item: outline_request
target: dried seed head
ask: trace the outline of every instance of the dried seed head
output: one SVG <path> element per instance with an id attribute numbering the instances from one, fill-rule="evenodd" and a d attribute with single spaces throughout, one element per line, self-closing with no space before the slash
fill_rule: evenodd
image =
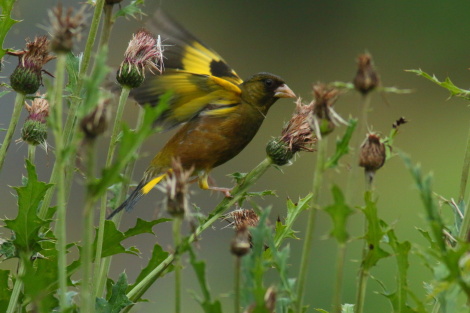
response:
<path id="1" fill-rule="evenodd" d="M 117 80 L 121 85 L 133 88 L 139 87 L 142 83 L 145 77 L 145 71 L 148 70 L 153 73 L 154 70 L 161 73 L 163 65 L 163 54 L 161 42 L 159 37 L 156 39 L 151 33 L 144 29 L 140 29 L 132 38 L 125 53 L 125 58 L 120 67 L 116 75 Z"/>
<path id="2" fill-rule="evenodd" d="M 72 50 L 74 37 L 79 41 L 81 38 L 81 32 L 85 26 L 84 6 L 74 15 L 72 17 L 73 11 L 72 6 L 65 11 L 60 3 L 49 12 L 51 27 L 50 33 L 52 34 L 51 43 L 51 50 L 57 53 L 66 53 Z"/>
<path id="3" fill-rule="evenodd" d="M 86 138 L 90 140 L 94 140 L 97 136 L 102 134 L 106 131 L 108 124 L 109 118 L 110 118 L 108 109 L 107 108 L 110 103 L 109 99 L 102 101 L 96 106 L 94 110 L 83 118 L 80 124 L 81 129 L 85 134 Z"/>
<path id="4" fill-rule="evenodd" d="M 247 227 L 244 224 L 242 227 L 236 230 L 236 232 L 235 236 L 232 241 L 231 246 L 231 253 L 238 257 L 240 257 L 245 255 L 250 252 L 251 246 L 251 237 Z"/>
<path id="5" fill-rule="evenodd" d="M 380 81 L 379 77 L 373 65 L 372 58 L 371 54 L 365 53 L 367 54 L 362 54 L 358 56 L 357 60 L 358 68 L 356 75 L 353 82 L 356 89 L 364 95 L 365 95 L 374 89 L 379 85 Z"/>
<path id="6" fill-rule="evenodd" d="M 361 146 L 359 166 L 364 167 L 366 175 L 370 183 L 372 182 L 375 172 L 383 166 L 385 162 L 386 156 L 386 151 L 385 144 L 381 141 L 379 136 L 373 133 L 369 133 L 365 141 Z"/>
<path id="7" fill-rule="evenodd" d="M 229 226 L 233 226 L 236 232 L 236 236 L 232 244 L 232 253 L 236 255 L 238 254 L 233 250 L 239 248 L 237 249 L 243 250 L 245 247 L 247 241 L 249 249 L 253 246 L 251 235 L 249 231 L 249 227 L 256 227 L 259 222 L 259 217 L 253 209 L 238 209 L 224 215 L 223 218 L 230 223 Z M 237 243 L 240 246 L 234 247 Z"/>
<path id="8" fill-rule="evenodd" d="M 305 151 L 312 152 L 314 151 L 312 147 L 316 141 L 316 138 L 311 127 L 310 120 L 314 105 L 313 103 L 307 104 L 309 105 L 302 104 L 300 97 L 296 103 L 296 108 L 289 122 L 284 127 L 279 138 L 273 138 L 268 144 L 266 148 L 267 155 L 273 160 L 274 164 L 281 166 L 287 164 L 296 153 L 300 151 Z"/>
<path id="9" fill-rule="evenodd" d="M 25 122 L 21 131 L 21 139 L 29 144 L 34 145 L 41 145 L 47 148 L 47 118 L 49 114 L 49 103 L 45 98 L 41 98 L 39 94 L 37 96 L 32 102 L 31 105 L 25 104 L 26 108 L 29 114 Z"/>
<path id="10" fill-rule="evenodd" d="M 41 36 L 36 38 L 31 42 L 27 40 L 26 46 L 26 50 L 13 52 L 9 52 L 10 55 L 14 55 L 19 57 L 19 63 L 18 65 L 10 77 L 10 83 L 12 88 L 19 93 L 28 94 L 35 93 L 39 88 L 42 82 L 42 78 L 41 75 L 43 66 L 55 57 L 49 54 L 49 41 L 46 36 Z"/>
<path id="11" fill-rule="evenodd" d="M 339 90 L 322 84 L 317 84 L 313 86 L 314 99 L 315 98 L 313 106 L 313 128 L 319 137 L 327 135 L 333 131 L 338 122 L 344 122 L 339 116 L 333 109 L 333 105 L 337 99 L 340 92 Z"/>
<path id="12" fill-rule="evenodd" d="M 165 199 L 164 201 L 166 209 L 171 216 L 178 217 L 183 217 L 189 210 L 189 192 L 188 190 L 189 180 L 193 173 L 194 169 L 185 170 L 182 165 L 180 160 L 177 158 L 172 160 L 172 167 L 167 176 L 162 183 L 158 185 L 158 188 L 165 193 Z"/>

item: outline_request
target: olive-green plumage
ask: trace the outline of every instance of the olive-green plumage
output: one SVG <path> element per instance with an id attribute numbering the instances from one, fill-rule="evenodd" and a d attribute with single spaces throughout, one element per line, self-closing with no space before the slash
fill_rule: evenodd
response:
<path id="1" fill-rule="evenodd" d="M 178 158 L 185 169 L 194 169 L 193 175 L 199 175 L 199 186 L 204 189 L 218 190 L 230 194 L 228 189 L 209 186 L 207 181 L 208 173 L 214 168 L 228 161 L 240 153 L 253 138 L 259 129 L 270 107 L 280 98 L 294 98 L 294 94 L 279 76 L 267 73 L 258 73 L 243 82 L 219 55 L 202 44 L 161 12 L 157 12 L 157 19 L 161 24 L 158 29 L 163 29 L 169 32 L 169 41 L 174 38 L 174 44 L 168 44 L 167 52 L 174 46 L 175 50 L 167 56 L 168 61 L 165 65 L 166 71 L 163 75 L 146 79 L 143 86 L 134 90 L 132 96 L 141 104 L 158 102 L 158 96 L 168 90 L 172 90 L 173 94 L 168 111 L 159 118 L 157 124 L 170 128 L 185 123 L 153 159 L 145 172 L 142 180 L 126 201 L 111 214 L 108 218 L 123 209 L 130 210 L 141 196 L 146 194 L 170 172 L 173 158 Z"/>

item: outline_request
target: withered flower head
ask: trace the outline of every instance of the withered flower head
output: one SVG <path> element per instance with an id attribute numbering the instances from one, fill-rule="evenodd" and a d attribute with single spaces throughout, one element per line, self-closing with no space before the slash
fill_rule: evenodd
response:
<path id="1" fill-rule="evenodd" d="M 189 192 L 188 190 L 189 180 L 192 175 L 194 169 L 185 170 L 182 165 L 180 160 L 177 158 L 172 160 L 172 167 L 167 176 L 162 183 L 158 185 L 158 188 L 165 193 L 165 200 L 164 204 L 169 214 L 175 217 L 183 217 L 189 210 Z"/>
<path id="2" fill-rule="evenodd" d="M 60 3 L 49 12 L 49 16 L 51 25 L 51 32 L 52 36 L 51 43 L 51 50 L 57 53 L 65 53 L 71 51 L 73 47 L 73 41 L 74 37 L 79 41 L 81 38 L 81 32 L 85 25 L 84 6 L 74 16 L 72 6 L 65 11 Z"/>
<path id="3" fill-rule="evenodd" d="M 320 138 L 331 133 L 338 124 L 341 123 L 348 124 L 334 111 L 333 106 L 338 97 L 340 92 L 338 89 L 324 85 L 319 83 L 313 86 L 314 101 L 313 114 L 313 128 L 315 131 L 316 135 Z"/>
<path id="4" fill-rule="evenodd" d="M 238 248 L 242 250 L 244 249 L 245 236 L 247 236 L 248 247 L 252 248 L 252 240 L 251 235 L 248 229 L 250 227 L 256 227 L 259 222 L 259 217 L 253 209 L 238 209 L 233 211 L 232 211 L 223 216 L 223 220 L 224 219 L 229 222 L 229 226 L 233 226 L 236 232 L 236 236 L 232 244 L 232 254 L 239 255 L 233 250 Z M 236 246 L 238 243 L 239 247 Z"/>
<path id="5" fill-rule="evenodd" d="M 42 82 L 41 72 L 42 73 L 44 65 L 55 57 L 49 54 L 49 41 L 46 36 L 35 37 L 33 42 L 27 40 L 26 49 L 22 51 L 9 52 L 10 55 L 14 55 L 19 57 L 19 63 L 18 65 L 10 77 L 10 83 L 12 88 L 19 93 L 28 94 L 33 94 L 38 90 Z"/>
<path id="6" fill-rule="evenodd" d="M 273 138 L 268 144 L 266 148 L 266 152 L 276 165 L 284 165 L 288 163 L 295 153 L 302 151 L 306 151 L 310 152 L 314 151 L 312 147 L 316 140 L 316 138 L 311 127 L 310 122 L 311 115 L 313 110 L 314 104 L 312 103 L 306 105 L 302 103 L 301 99 L 299 98 L 296 103 L 296 108 L 289 122 L 284 127 L 279 138 Z"/>
<path id="7" fill-rule="evenodd" d="M 144 29 L 140 29 L 132 38 L 125 53 L 125 58 L 120 67 L 116 75 L 117 80 L 121 85 L 135 88 L 141 85 L 145 77 L 145 71 L 148 70 L 153 73 L 154 70 L 161 73 L 163 65 L 163 54 L 161 42 L 159 37 L 156 39 L 151 33 Z"/>
<path id="8" fill-rule="evenodd" d="M 371 183 L 373 179 L 375 172 L 383 166 L 385 162 L 386 156 L 386 151 L 385 144 L 381 141 L 379 136 L 370 132 L 367 137 L 361 146 L 359 166 L 364 167 L 366 175 L 368 178 L 368 182 Z"/>
<path id="9" fill-rule="evenodd" d="M 106 130 L 108 125 L 109 117 L 110 119 L 109 112 L 107 108 L 111 100 L 107 99 L 102 101 L 96 106 L 94 110 L 83 118 L 80 124 L 81 129 L 85 133 L 86 139 L 93 140 L 99 135 L 103 134 Z"/>
<path id="10" fill-rule="evenodd" d="M 246 255 L 250 250 L 251 248 L 251 241 L 250 234 L 246 225 L 243 225 L 242 227 L 236 230 L 235 236 L 232 241 L 231 246 L 231 253 L 236 256 L 239 257 Z"/>
<path id="11" fill-rule="evenodd" d="M 46 143 L 47 135 L 47 118 L 49 114 L 49 104 L 47 100 L 43 98 L 38 94 L 36 98 L 32 101 L 31 105 L 26 104 L 26 108 L 29 114 L 23 126 L 21 133 L 21 139 L 29 144 L 34 145 L 43 145 L 46 149 L 48 144 Z"/>
<path id="12" fill-rule="evenodd" d="M 374 89 L 379 85 L 380 81 L 379 77 L 373 65 L 372 58 L 370 54 L 366 53 L 358 56 L 357 60 L 358 68 L 356 75 L 353 82 L 356 89 L 364 95 L 365 95 Z"/>

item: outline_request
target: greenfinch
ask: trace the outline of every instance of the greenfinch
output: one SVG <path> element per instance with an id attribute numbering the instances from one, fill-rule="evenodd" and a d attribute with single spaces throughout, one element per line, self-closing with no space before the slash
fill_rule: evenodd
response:
<path id="1" fill-rule="evenodd" d="M 164 71 L 162 75 L 148 75 L 142 86 L 132 90 L 131 95 L 139 104 L 157 105 L 161 95 L 168 91 L 172 92 L 168 108 L 155 123 L 164 129 L 169 129 L 184 124 L 156 155 L 145 172 L 141 181 L 126 200 L 107 217 L 110 218 L 123 209 L 130 210 L 140 198 L 148 193 L 171 172 L 172 160 L 178 158 L 184 169 L 193 171 L 192 175 L 197 176 L 200 188 L 204 189 L 222 191 L 226 196 L 230 196 L 230 189 L 210 186 L 208 182 L 208 175 L 213 168 L 223 164 L 238 155 L 254 137 L 263 122 L 270 107 L 280 98 L 296 98 L 294 94 L 281 77 L 268 73 L 258 73 L 243 81 L 229 65 L 214 51 L 202 43 L 159 9 L 154 16 L 149 27 L 151 32 L 160 34 L 165 45 Z"/>

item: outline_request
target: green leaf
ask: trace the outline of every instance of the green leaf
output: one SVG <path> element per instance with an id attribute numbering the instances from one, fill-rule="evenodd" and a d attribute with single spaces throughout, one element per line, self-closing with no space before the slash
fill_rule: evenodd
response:
<path id="1" fill-rule="evenodd" d="M 137 219 L 135 226 L 128 230 L 124 233 L 118 230 L 114 222 L 109 220 L 105 221 L 105 226 L 103 247 L 102 258 L 121 253 L 126 253 L 133 254 L 137 255 L 139 253 L 138 249 L 134 247 L 126 248 L 121 244 L 121 242 L 131 237 L 145 233 L 149 233 L 153 234 L 152 227 L 160 223 L 169 221 L 169 219 L 163 219 L 163 218 L 148 222 L 141 219 Z M 94 251 L 96 248 L 97 238 L 95 238 L 94 247 Z"/>
<path id="2" fill-rule="evenodd" d="M 1 91 L 0 94 L 0 98 L 9 93 L 10 92 L 12 91 L 9 90 L 3 90 L 5 91 Z"/>
<path id="3" fill-rule="evenodd" d="M 123 272 L 119 277 L 117 282 L 112 286 L 112 292 L 110 296 L 108 296 L 109 300 L 101 298 L 97 299 L 96 304 L 96 313 L 119 313 L 124 308 L 128 306 L 133 304 L 126 295 L 126 291 L 128 287 L 127 279 L 127 275 Z"/>
<path id="4" fill-rule="evenodd" d="M 0 2 L 0 7 L 2 8 L 0 16 L 0 60 L 6 54 L 7 50 L 3 48 L 4 40 L 8 32 L 13 25 L 21 21 L 15 20 L 11 18 L 11 14 L 15 0 L 3 0 L 1 1 Z"/>
<path id="5" fill-rule="evenodd" d="M 344 313 L 354 313 L 354 304 L 343 304 L 342 307 L 341 312 Z"/>
<path id="6" fill-rule="evenodd" d="M 453 84 L 449 77 L 448 77 L 443 81 L 439 81 L 435 75 L 430 75 L 420 69 L 416 70 L 407 70 L 407 72 L 415 73 L 419 76 L 421 76 L 442 87 L 446 89 L 450 92 L 450 97 L 455 96 L 470 100 L 470 90 L 462 89 L 458 87 Z"/>
<path id="7" fill-rule="evenodd" d="M 5 220 L 5 226 L 14 232 L 14 238 L 12 241 L 16 248 L 18 254 L 24 253 L 31 254 L 40 250 L 39 242 L 44 239 L 40 237 L 39 229 L 44 226 L 50 223 L 51 221 L 43 220 L 37 216 L 37 208 L 44 197 L 46 192 L 52 185 L 39 181 L 33 164 L 28 160 L 26 160 L 26 165 L 28 176 L 26 185 L 21 187 L 13 187 L 16 191 L 18 196 L 17 200 L 18 206 L 18 214 L 16 218 L 12 220 L 8 219 Z"/>
<path id="8" fill-rule="evenodd" d="M 203 295 L 203 299 L 194 294 L 193 295 L 198 302 L 199 302 L 205 313 L 222 313 L 222 309 L 221 304 L 219 300 L 212 301 L 210 291 L 206 279 L 206 265 L 204 261 L 198 261 L 194 252 L 190 247 L 189 249 L 190 259 L 190 263 L 192 266 L 197 278 L 201 291 Z"/>
<path id="9" fill-rule="evenodd" d="M 129 290 L 133 289 L 136 286 L 155 268 L 163 262 L 169 255 L 169 253 L 163 250 L 161 246 L 157 244 L 156 243 L 153 249 L 151 257 L 148 262 L 147 266 L 142 269 L 137 278 L 133 284 L 129 286 Z M 173 265 L 169 265 L 164 274 L 169 272 L 173 270 Z M 163 273 L 162 275 L 156 278 L 155 277 L 155 281 L 158 278 L 163 276 Z M 151 285 L 153 284 L 149 284 L 149 286 Z"/>
<path id="10" fill-rule="evenodd" d="M 10 270 L 0 270 L 0 312 L 6 312 L 10 298 L 11 298 L 12 290 L 9 285 Z"/>
<path id="11" fill-rule="evenodd" d="M 141 8 L 144 4 L 144 0 L 132 0 L 131 3 L 118 10 L 114 16 L 114 20 L 115 19 L 119 17 L 126 17 L 130 16 L 136 19 L 136 15 L 145 15 Z"/>
<path id="12" fill-rule="evenodd" d="M 334 203 L 324 209 L 328 214 L 332 220 L 333 228 L 330 234 L 333 237 L 341 244 L 345 244 L 349 237 L 347 230 L 347 220 L 350 215 L 353 214 L 353 210 L 346 204 L 344 196 L 342 192 L 338 186 L 334 185 L 332 188 L 332 192 Z"/>
<path id="13" fill-rule="evenodd" d="M 14 238 L 10 240 L 2 240 L 0 246 L 0 256 L 2 256 L 5 260 L 8 259 L 16 257 L 18 257 L 18 252 L 17 254 L 16 248 L 13 242 Z"/>
<path id="14" fill-rule="evenodd" d="M 342 138 L 336 140 L 336 149 L 335 154 L 328 159 L 325 164 L 325 169 L 337 167 L 340 159 L 345 155 L 349 153 L 349 143 L 351 139 L 355 129 L 357 125 L 357 119 L 349 119 L 347 128 Z"/>
<path id="15" fill-rule="evenodd" d="M 298 239 L 295 235 L 296 231 L 292 229 L 294 223 L 303 211 L 307 210 L 309 208 L 309 204 L 313 194 L 308 194 L 307 196 L 301 199 L 297 203 L 293 203 L 289 198 L 287 201 L 287 215 L 283 224 L 281 221 L 276 222 L 276 231 L 274 239 L 276 249 L 279 247 L 286 238 Z"/>
<path id="16" fill-rule="evenodd" d="M 386 234 L 383 229 L 386 225 L 383 221 L 378 218 L 376 202 L 372 198 L 372 192 L 368 190 L 365 194 L 365 200 L 366 206 L 360 210 L 365 214 L 367 222 L 367 231 L 365 235 L 365 239 L 367 244 L 366 252 L 367 251 L 363 261 L 362 267 L 367 271 L 376 265 L 379 260 L 388 257 L 390 254 L 381 248 L 381 242 Z"/>

